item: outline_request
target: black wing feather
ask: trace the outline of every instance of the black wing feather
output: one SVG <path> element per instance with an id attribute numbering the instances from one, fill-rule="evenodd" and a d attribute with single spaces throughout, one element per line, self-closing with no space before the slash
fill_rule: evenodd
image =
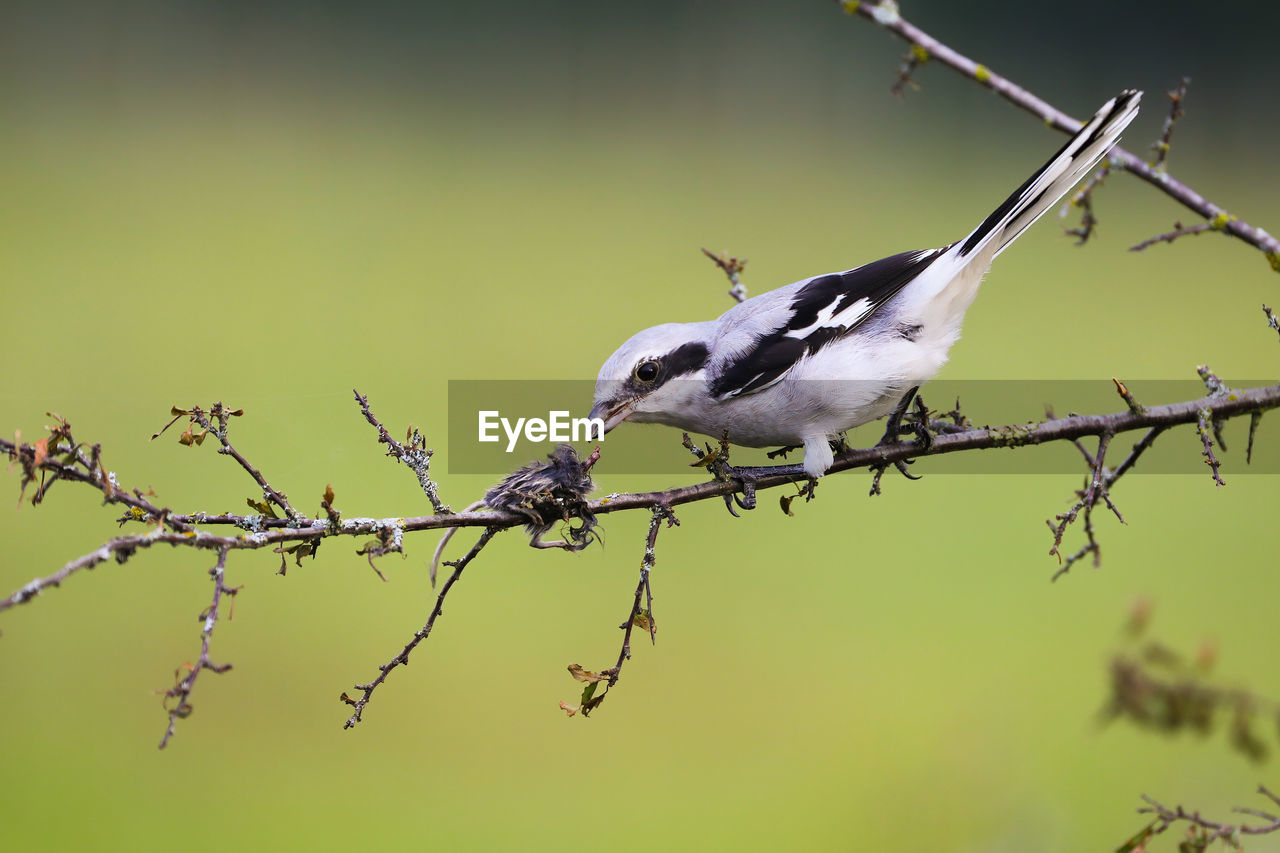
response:
<path id="1" fill-rule="evenodd" d="M 925 270 L 945 249 L 924 253 L 917 251 L 897 254 L 845 272 L 815 277 L 801 286 L 791 301 L 791 313 L 784 325 L 758 338 L 754 346 L 723 371 L 712 383 L 711 392 L 716 397 L 744 395 L 763 389 L 779 380 L 804 356 L 813 354 L 829 343 L 844 337 L 874 315 L 879 308 Z M 861 300 L 867 300 L 868 308 L 851 324 L 819 325 L 800 337 L 794 334 L 814 326 L 825 313 L 835 317 Z"/>

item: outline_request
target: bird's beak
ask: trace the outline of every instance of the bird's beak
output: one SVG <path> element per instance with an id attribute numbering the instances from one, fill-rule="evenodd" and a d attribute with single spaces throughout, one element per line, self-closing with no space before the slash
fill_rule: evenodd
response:
<path id="1" fill-rule="evenodd" d="M 595 405 L 588 416 L 593 419 L 600 419 L 604 421 L 604 430 L 606 434 L 617 426 L 633 413 L 637 400 L 627 400 L 622 402 L 612 401 L 603 401 Z"/>

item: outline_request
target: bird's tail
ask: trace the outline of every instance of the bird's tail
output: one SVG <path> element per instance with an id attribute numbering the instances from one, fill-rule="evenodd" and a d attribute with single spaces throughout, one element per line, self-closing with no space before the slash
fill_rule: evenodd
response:
<path id="1" fill-rule="evenodd" d="M 915 314 L 922 325 L 937 335 L 943 350 L 958 337 L 961 322 L 994 258 L 1067 193 L 1102 160 L 1137 113 L 1141 91 L 1127 90 L 1104 104 L 1093 117 L 1065 145 L 998 207 L 967 237 L 941 250 L 937 259 L 908 287 L 903 307 L 905 314 Z"/>
<path id="2" fill-rule="evenodd" d="M 1100 162 L 1115 144 L 1121 133 L 1137 114 L 1141 91 L 1126 90 L 1104 104 L 1086 124 L 1066 144 L 994 211 L 958 245 L 961 258 L 982 255 L 992 260 L 1057 202 Z"/>

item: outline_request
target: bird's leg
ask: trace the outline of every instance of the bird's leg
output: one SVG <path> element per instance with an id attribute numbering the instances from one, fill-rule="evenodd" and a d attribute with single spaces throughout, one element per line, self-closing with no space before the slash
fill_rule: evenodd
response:
<path id="1" fill-rule="evenodd" d="M 766 453 L 767 458 L 772 459 L 781 458 L 785 459 L 787 454 L 792 451 L 799 449 L 802 445 L 793 445 L 791 446 L 785 446 Z"/>
<path id="2" fill-rule="evenodd" d="M 729 437 L 727 431 L 721 438 L 719 451 L 715 459 L 713 472 L 717 479 L 736 480 L 741 484 L 742 499 L 735 492 L 725 496 L 726 505 L 731 514 L 735 515 L 730 499 L 740 508 L 748 511 L 756 508 L 756 478 L 750 468 L 737 468 L 729 464 Z"/>
<path id="3" fill-rule="evenodd" d="M 900 436 L 907 434 L 915 434 L 925 451 L 932 445 L 932 437 L 927 428 L 928 412 L 918 396 L 919 386 L 914 386 L 904 395 L 886 421 L 886 429 L 876 447 L 897 446 L 900 442 Z M 887 467 L 887 462 L 871 467 L 874 472 L 870 495 L 880 495 L 880 480 Z M 905 478 L 918 481 L 919 476 L 911 474 L 908 466 L 912 463 L 908 460 L 898 459 L 893 464 Z M 915 417 L 904 427 L 904 420 L 914 401 L 916 405 Z"/>

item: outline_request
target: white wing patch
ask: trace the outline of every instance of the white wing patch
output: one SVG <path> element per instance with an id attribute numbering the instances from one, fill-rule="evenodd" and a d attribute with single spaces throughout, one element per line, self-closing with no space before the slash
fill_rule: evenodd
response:
<path id="1" fill-rule="evenodd" d="M 821 309 L 816 320 L 808 326 L 800 329 L 789 329 L 784 336 L 799 339 L 804 339 L 820 328 L 834 328 L 838 327 L 851 328 L 863 319 L 873 308 L 872 302 L 864 297 L 854 302 L 838 314 L 834 313 L 842 297 L 838 297 L 829 304 Z"/>

